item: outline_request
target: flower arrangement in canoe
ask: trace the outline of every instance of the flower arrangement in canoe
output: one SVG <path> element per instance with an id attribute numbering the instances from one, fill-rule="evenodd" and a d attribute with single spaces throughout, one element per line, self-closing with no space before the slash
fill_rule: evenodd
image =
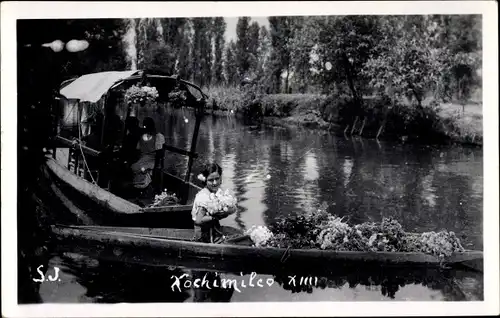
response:
<path id="1" fill-rule="evenodd" d="M 256 247 L 260 247 L 267 246 L 267 244 L 273 236 L 273 233 L 265 226 L 257 226 L 253 225 L 251 228 L 245 231 L 245 234 L 249 236 Z"/>
<path id="2" fill-rule="evenodd" d="M 390 218 L 385 218 L 380 222 L 366 222 L 359 224 L 350 225 L 340 217 L 330 214 L 324 209 L 317 209 L 302 215 L 287 217 L 268 227 L 262 226 L 254 226 L 245 232 L 257 247 L 302 248 L 313 248 L 325 250 L 348 251 L 393 252 L 418 252 L 433 255 L 441 259 L 448 257 L 457 252 L 464 252 L 464 248 L 455 233 L 444 230 L 437 232 L 427 232 L 419 234 L 406 232 L 397 220 Z"/>
<path id="3" fill-rule="evenodd" d="M 134 85 L 132 86 L 126 90 L 125 95 L 126 100 L 130 103 L 134 103 L 149 102 L 155 101 L 158 98 L 159 94 L 156 88 L 155 87 L 145 86 L 140 86 Z"/>
<path id="4" fill-rule="evenodd" d="M 166 188 L 161 194 L 155 195 L 154 202 L 149 206 L 151 207 L 155 207 L 173 205 L 178 204 L 179 200 L 175 193 L 168 193 Z"/>

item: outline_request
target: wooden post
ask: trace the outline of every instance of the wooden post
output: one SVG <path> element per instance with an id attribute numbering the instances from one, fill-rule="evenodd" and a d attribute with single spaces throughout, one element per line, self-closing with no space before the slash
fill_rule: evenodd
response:
<path id="1" fill-rule="evenodd" d="M 56 116 L 56 111 L 60 110 L 57 108 L 59 107 L 53 107 L 51 111 L 52 111 L 53 128 L 52 139 L 51 137 L 52 147 L 53 145 L 52 149 L 53 153 L 52 154 L 53 159 L 56 159 L 56 155 L 57 149 L 56 145 L 54 141 L 54 137 L 58 135 L 59 125 L 59 119 L 57 115 Z M 60 107 L 60 104 L 57 105 Z"/>
<path id="2" fill-rule="evenodd" d="M 75 152 L 75 173 L 77 176 L 81 176 L 79 174 L 79 153 L 77 152 Z"/>
<path id="3" fill-rule="evenodd" d="M 83 179 L 87 180 L 87 170 L 85 164 L 84 164 L 82 176 Z"/>
<path id="4" fill-rule="evenodd" d="M 165 150 L 163 147 L 163 155 L 160 162 L 160 182 L 159 180 L 160 186 L 160 190 L 162 193 L 164 185 L 164 183 L 163 185 L 164 173 L 164 164 L 165 158 L 164 153 L 165 155 Z"/>
<path id="5" fill-rule="evenodd" d="M 354 131 L 359 118 L 357 115 L 356 117 L 351 130 L 351 135 L 352 135 Z"/>
<path id="6" fill-rule="evenodd" d="M 366 117 L 364 117 L 361 129 L 360 130 L 359 134 L 361 137 L 364 128 L 365 126 L 366 121 Z"/>
<path id="7" fill-rule="evenodd" d="M 193 157 L 192 154 L 194 154 L 196 149 L 196 144 L 197 140 L 202 117 L 202 110 L 196 110 L 196 118 L 195 127 L 191 143 L 191 147 L 190 150 L 191 154 L 189 156 L 187 172 L 185 178 L 185 183 L 189 182 L 193 161 Z"/>
<path id="8" fill-rule="evenodd" d="M 377 141 L 379 137 L 379 135 L 380 135 L 382 131 L 385 126 L 386 121 L 384 120 L 378 131 L 377 135 L 376 136 Z"/>
<path id="9" fill-rule="evenodd" d="M 346 132 L 350 126 L 348 124 L 344 130 L 344 135 L 346 135 Z"/>

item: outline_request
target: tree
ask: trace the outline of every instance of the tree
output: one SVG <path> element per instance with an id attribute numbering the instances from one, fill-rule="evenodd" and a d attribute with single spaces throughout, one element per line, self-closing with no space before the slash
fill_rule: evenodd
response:
<path id="1" fill-rule="evenodd" d="M 188 18 L 162 18 L 158 19 L 162 29 L 162 35 L 163 41 L 176 51 L 176 55 L 178 54 L 178 50 L 181 46 L 181 43 L 183 38 L 183 34 L 184 28 L 187 23 Z"/>
<path id="2" fill-rule="evenodd" d="M 285 73 L 285 92 L 288 92 L 288 84 L 291 67 L 290 40 L 293 35 L 292 32 L 292 25 L 293 21 L 292 17 L 269 17 L 272 53 L 271 52 L 272 68 L 272 85 L 274 93 L 280 92 L 281 84 L 281 77 L 284 71 Z"/>
<path id="3" fill-rule="evenodd" d="M 482 50 L 481 35 L 482 33 L 481 16 L 477 15 L 440 15 L 436 16 L 431 16 L 433 26 L 438 34 L 438 42 L 434 45 L 443 49 L 448 48 L 450 57 L 448 73 L 443 74 L 440 89 L 437 93 L 437 97 L 452 98 L 454 94 L 459 99 L 464 100 L 468 98 L 474 87 L 480 86 L 481 79 L 477 72 L 481 69 L 482 59 Z"/>
<path id="4" fill-rule="evenodd" d="M 144 57 L 144 61 L 145 69 L 152 71 L 157 71 L 161 73 L 174 74 L 175 72 L 176 59 L 175 50 L 168 45 L 163 43 L 151 43 L 149 49 L 145 53 Z"/>
<path id="5" fill-rule="evenodd" d="M 259 45 L 257 51 L 257 63 L 256 72 L 260 87 L 270 88 L 269 84 L 272 78 L 269 75 L 270 65 L 271 43 L 269 32 L 265 26 L 261 26 L 259 34 Z"/>
<path id="6" fill-rule="evenodd" d="M 421 106 L 424 94 L 435 86 L 441 79 L 441 74 L 446 73 L 448 54 L 447 50 L 430 46 L 437 35 L 433 29 L 428 27 L 428 21 L 422 16 L 403 16 L 395 17 L 380 18 L 379 29 L 386 36 L 377 43 L 375 50 L 378 53 L 368 60 L 365 66 L 364 74 L 370 78 L 370 85 L 377 89 L 385 91 L 387 87 L 391 87 L 390 98 L 396 98 L 406 96 L 413 96 L 416 100 L 418 105 Z"/>
<path id="7" fill-rule="evenodd" d="M 237 49 L 235 42 L 231 40 L 227 45 L 226 50 L 224 68 L 226 83 L 229 86 L 233 86 L 239 83 L 238 67 L 236 55 Z"/>
<path id="8" fill-rule="evenodd" d="M 139 69 L 143 69 L 147 68 L 147 61 L 145 60 L 149 50 L 150 50 L 153 43 L 157 43 L 158 37 L 157 29 L 156 24 L 156 20 L 152 18 L 141 18 L 136 20 L 136 37 L 137 59 L 137 66 Z"/>
<path id="9" fill-rule="evenodd" d="M 193 57 L 194 53 L 192 51 L 193 43 L 191 21 L 187 21 L 181 26 L 179 31 L 180 43 L 178 43 L 179 51 L 177 63 L 176 68 L 177 73 L 181 78 L 191 80 L 193 72 Z"/>
<path id="10" fill-rule="evenodd" d="M 240 80 L 243 80 L 249 70 L 250 66 L 249 45 L 249 27 L 250 17 L 239 17 L 238 20 L 236 30 L 237 37 L 236 44 L 236 59 L 238 67 L 238 73 Z"/>
<path id="11" fill-rule="evenodd" d="M 185 69 L 186 65 L 185 60 L 189 59 L 189 48 L 190 40 L 188 35 L 189 31 L 188 18 L 161 18 L 156 20 L 155 18 L 158 37 L 156 42 L 162 47 L 164 44 L 163 52 L 170 58 L 158 57 L 169 64 L 163 68 L 172 74 L 177 72 L 180 76 L 180 72 L 185 79 L 186 73 Z"/>
<path id="12" fill-rule="evenodd" d="M 213 66 L 214 80 L 216 84 L 220 84 L 224 81 L 223 74 L 223 52 L 225 44 L 224 36 L 226 29 L 226 23 L 223 17 L 216 17 L 213 22 L 214 42 L 214 62 Z"/>
<path id="13" fill-rule="evenodd" d="M 331 84 L 335 84 L 339 87 L 346 85 L 356 105 L 362 105 L 363 88 L 367 87 L 366 83 L 366 79 L 362 77 L 361 71 L 364 64 L 374 52 L 373 51 L 374 46 L 378 42 L 381 35 L 376 25 L 377 17 L 373 16 L 331 16 L 318 20 L 319 36 L 319 47 L 318 51 L 320 55 L 317 64 L 317 68 L 322 70 L 322 78 L 325 84 L 324 89 L 328 90 L 331 89 Z M 324 68 L 327 62 L 331 65 L 330 70 Z"/>
<path id="14" fill-rule="evenodd" d="M 212 40 L 211 18 L 192 18 L 193 32 L 193 45 L 192 49 L 193 65 L 193 80 L 201 86 L 210 85 L 211 79 L 212 48 Z"/>
<path id="15" fill-rule="evenodd" d="M 256 73 L 258 62 L 258 58 L 259 38 L 260 28 L 258 22 L 254 21 L 250 26 L 248 32 L 248 46 L 249 68 L 249 72 L 254 74 Z"/>
<path id="16" fill-rule="evenodd" d="M 298 88 L 299 92 L 304 93 L 312 80 L 311 75 L 311 56 L 314 46 L 318 41 L 319 32 L 315 22 L 315 17 L 296 17 L 293 26 L 293 37 L 290 41 L 292 66 L 294 75 L 294 81 Z"/>

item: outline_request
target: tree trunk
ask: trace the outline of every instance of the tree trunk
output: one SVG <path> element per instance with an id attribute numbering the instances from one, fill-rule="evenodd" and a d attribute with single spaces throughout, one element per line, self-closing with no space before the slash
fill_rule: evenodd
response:
<path id="1" fill-rule="evenodd" d="M 349 88 L 351 91 L 353 98 L 356 103 L 360 102 L 358 94 L 355 87 L 352 68 L 347 56 L 344 52 L 343 54 L 343 58 L 344 66 L 346 70 L 346 76 Z"/>
<path id="2" fill-rule="evenodd" d="M 409 86 L 413 93 L 413 94 L 417 101 L 419 107 L 422 107 L 422 97 L 420 93 L 418 93 L 414 86 L 410 83 L 409 82 Z"/>
<path id="3" fill-rule="evenodd" d="M 285 80 L 285 93 L 288 94 L 289 92 L 289 65 L 287 65 L 287 70 L 286 70 L 287 72 Z"/>
<path id="4" fill-rule="evenodd" d="M 280 71 L 276 71 L 274 75 L 275 76 L 274 81 L 274 93 L 280 93 L 280 89 L 281 83 L 280 84 L 281 78 L 281 69 Z"/>

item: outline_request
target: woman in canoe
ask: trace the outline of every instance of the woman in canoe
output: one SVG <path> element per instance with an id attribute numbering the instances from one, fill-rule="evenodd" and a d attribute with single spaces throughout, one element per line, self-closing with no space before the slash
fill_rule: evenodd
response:
<path id="1" fill-rule="evenodd" d="M 138 161 L 132 164 L 133 182 L 134 189 L 144 189 L 152 182 L 152 172 L 159 160 L 163 154 L 163 145 L 165 141 L 164 137 L 161 133 L 157 133 L 154 120 L 150 117 L 146 117 L 143 122 L 144 130 L 137 144 L 137 149 L 140 154 Z"/>
<path id="2" fill-rule="evenodd" d="M 205 185 L 203 189 L 198 192 L 193 203 L 192 218 L 195 224 L 195 240 L 207 243 L 218 243 L 223 241 L 224 237 L 221 231 L 221 227 L 219 220 L 223 219 L 236 211 L 236 203 L 233 197 L 228 194 L 223 192 L 220 188 L 222 180 L 222 169 L 217 163 L 209 163 L 198 177 Z"/>

